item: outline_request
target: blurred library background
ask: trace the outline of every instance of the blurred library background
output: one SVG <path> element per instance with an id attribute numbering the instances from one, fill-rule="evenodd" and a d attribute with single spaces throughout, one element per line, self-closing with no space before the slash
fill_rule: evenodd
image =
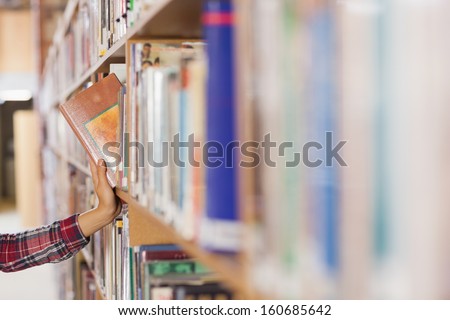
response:
<path id="1" fill-rule="evenodd" d="M 450 157 L 450 37 L 450 1 L 439 0 L 253 0 L 0 0 L 0 233 L 14 233 L 38 227 L 97 206 L 86 153 L 58 107 L 113 72 L 123 85 L 117 95 L 118 117 L 117 139 L 121 162 L 114 168 L 115 192 L 123 204 L 121 213 L 112 223 L 91 237 L 89 244 L 69 260 L 12 273 L 0 273 L 0 299 L 450 299 Z M 169 153 L 169 164 L 162 167 L 140 162 L 139 149 L 125 148 L 130 143 L 155 143 L 153 154 L 156 162 L 163 159 L 163 143 L 175 136 L 187 143 L 191 134 L 203 145 L 228 146 L 237 141 L 230 165 L 207 166 L 202 151 L 178 151 L 186 166 L 174 165 L 174 153 Z"/>
<path id="2" fill-rule="evenodd" d="M 0 163 L 0 233 L 14 233 L 39 226 L 45 222 L 42 209 L 42 198 L 39 193 L 41 189 L 40 160 L 37 119 L 34 102 L 38 89 L 38 79 L 41 50 L 49 46 L 51 28 L 55 25 L 57 16 L 65 7 L 65 1 L 49 1 L 46 11 L 48 15 L 46 24 L 50 29 L 45 29 L 38 38 L 39 30 L 35 29 L 35 18 L 30 1 L 0 1 L 0 130 L 1 134 L 0 145 L 1 150 Z M 0 273 L 0 299 L 54 299 L 58 298 L 57 289 L 57 284 L 54 267 L 49 265 L 15 274 Z"/>

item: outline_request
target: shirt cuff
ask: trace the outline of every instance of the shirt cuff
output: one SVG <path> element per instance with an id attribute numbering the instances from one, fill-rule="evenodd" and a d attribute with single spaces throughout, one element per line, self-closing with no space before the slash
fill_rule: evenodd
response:
<path id="1" fill-rule="evenodd" d="M 62 237 L 66 245 L 70 252 L 75 253 L 80 250 L 89 243 L 89 238 L 85 237 L 80 228 L 78 221 L 79 214 L 75 214 L 65 219 L 60 221 L 60 226 Z"/>

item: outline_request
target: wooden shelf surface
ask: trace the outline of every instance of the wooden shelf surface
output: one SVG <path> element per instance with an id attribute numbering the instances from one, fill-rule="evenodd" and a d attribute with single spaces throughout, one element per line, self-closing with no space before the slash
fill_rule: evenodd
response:
<path id="1" fill-rule="evenodd" d="M 63 161 L 71 165 L 80 171 L 87 175 L 91 175 L 91 173 L 89 167 L 84 166 L 83 164 L 78 161 L 74 159 L 69 158 L 69 157 L 61 152 L 55 147 L 50 146 L 49 149 L 58 157 Z"/>

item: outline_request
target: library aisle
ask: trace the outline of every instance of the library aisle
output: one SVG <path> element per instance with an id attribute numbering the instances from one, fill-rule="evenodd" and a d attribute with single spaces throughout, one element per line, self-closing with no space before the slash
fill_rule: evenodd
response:
<path id="1" fill-rule="evenodd" d="M 14 273 L 0 273 L 0 300 L 14 300 L 18 299 L 23 300 L 53 300 L 57 299 L 57 286 L 55 266 L 48 264 L 41 266 Z M 20 217 L 12 206 L 0 202 L 0 233 L 18 232 L 25 229 L 20 224 Z"/>

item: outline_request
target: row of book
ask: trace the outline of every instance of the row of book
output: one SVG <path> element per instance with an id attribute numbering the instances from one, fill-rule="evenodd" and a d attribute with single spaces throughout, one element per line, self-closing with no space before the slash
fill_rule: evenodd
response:
<path id="1" fill-rule="evenodd" d="M 277 154 L 271 154 L 275 167 L 264 165 L 253 169 L 251 190 L 244 196 L 254 209 L 254 221 L 249 227 L 250 250 L 253 284 L 263 292 L 280 297 L 336 298 L 429 299 L 450 297 L 447 270 L 450 259 L 448 227 L 450 222 L 448 215 L 450 204 L 446 194 L 449 169 L 447 158 L 449 89 L 447 91 L 449 61 L 446 57 L 450 49 L 446 39 L 449 5 L 443 2 L 373 1 L 313 1 L 268 0 L 236 4 L 244 22 L 238 32 L 241 49 L 240 73 L 244 104 L 250 110 L 244 122 L 246 127 L 252 128 L 251 139 L 262 142 L 268 132 L 275 143 L 292 142 L 294 147 Z M 285 164 L 295 158 L 295 152 L 302 154 L 303 160 L 295 167 Z M 304 148 L 310 142 L 316 143 L 314 148 Z M 331 150 L 339 149 L 339 158 Z"/>
<path id="2" fill-rule="evenodd" d="M 205 41 L 159 40 L 150 39 L 127 42 L 128 59 L 127 64 L 128 72 L 126 98 L 121 99 L 122 124 L 119 140 L 121 147 L 122 171 L 119 175 L 118 186 L 126 190 L 142 204 L 161 217 L 187 239 L 194 240 L 209 250 L 224 252 L 237 252 L 242 248 L 241 224 L 237 206 L 238 182 L 238 150 L 229 147 L 237 143 L 237 129 L 238 115 L 236 111 L 234 47 L 233 26 L 227 22 L 219 23 L 213 19 L 218 14 L 233 15 L 231 1 L 207 1 L 205 5 L 204 18 Z M 216 145 L 210 146 L 213 141 Z"/>
<path id="3" fill-rule="evenodd" d="M 140 18 L 161 0 L 116 0 L 112 1 L 100 0 L 91 1 L 79 0 L 72 16 L 61 39 L 56 42 L 50 50 L 46 63 L 45 74 L 46 79 L 53 79 L 52 84 L 44 84 L 53 92 L 48 92 L 48 96 L 40 96 L 45 100 L 50 99 L 51 104 L 57 103 L 52 96 L 57 92 L 63 94 L 67 92 L 68 88 L 105 54 L 114 44 L 125 36 L 128 28 L 132 27 L 138 22 Z"/>
<path id="4" fill-rule="evenodd" d="M 144 246 L 134 247 L 130 250 L 131 270 L 134 281 L 131 285 L 131 289 L 129 293 L 131 299 L 166 299 L 170 300 L 183 299 L 232 299 L 232 293 L 221 284 L 218 277 L 196 260 L 190 258 L 175 245 L 148 245 Z"/>
<path id="5" fill-rule="evenodd" d="M 219 277 L 197 261 L 191 258 L 177 246 L 172 244 L 130 246 L 129 222 L 126 205 L 121 214 L 113 223 L 94 235 L 92 250 L 87 255 L 93 258 L 91 267 L 95 272 L 100 287 L 106 299 L 149 300 L 174 299 L 196 299 L 207 297 L 211 299 L 233 298 L 231 291 L 221 285 Z"/>
<path id="6" fill-rule="evenodd" d="M 225 289 L 218 283 L 210 283 L 198 285 L 198 277 L 187 276 L 187 272 L 192 272 L 192 263 L 176 261 L 178 262 L 157 262 L 146 265 L 146 270 L 144 277 L 143 300 L 229 300 L 233 297 L 229 290 Z M 97 283 L 95 274 L 85 262 L 80 265 L 80 300 L 94 300 L 98 298 Z M 171 274 L 165 273 L 164 269 L 170 270 Z M 158 275 L 162 273 L 165 274 L 165 278 Z M 156 273 L 158 277 L 151 276 Z"/>
<path id="7" fill-rule="evenodd" d="M 172 224 L 187 238 L 193 238 L 198 234 L 199 217 L 203 209 L 202 204 L 205 184 L 203 171 L 200 166 L 195 168 L 188 161 L 188 151 L 181 148 L 168 149 L 175 138 L 184 143 L 188 141 L 188 135 L 193 134 L 198 142 L 202 139 L 205 124 L 204 113 L 204 86 L 205 78 L 204 43 L 199 42 L 165 41 L 157 41 L 143 40 L 130 43 L 129 81 L 126 101 L 128 105 L 122 109 L 126 120 L 124 132 L 129 132 L 130 136 L 122 136 L 119 140 L 128 152 L 122 154 L 123 162 L 129 164 L 124 166 L 126 173 L 119 184 L 121 188 L 129 191 L 141 204 L 162 217 L 167 223 Z M 141 148 L 131 148 L 131 142 L 137 143 Z M 200 154 L 197 149 L 196 162 Z"/>

